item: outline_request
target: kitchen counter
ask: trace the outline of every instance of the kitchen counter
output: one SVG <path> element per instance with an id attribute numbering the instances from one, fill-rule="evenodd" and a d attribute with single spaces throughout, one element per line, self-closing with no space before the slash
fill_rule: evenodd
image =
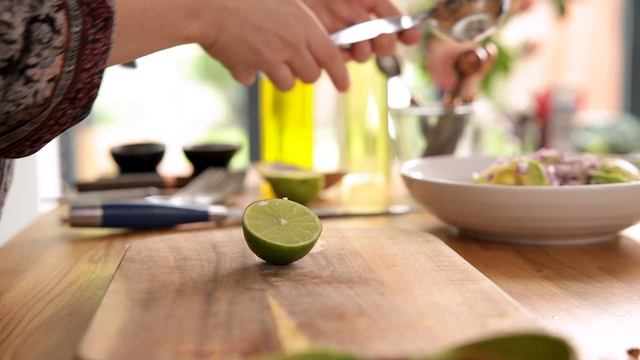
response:
<path id="1" fill-rule="evenodd" d="M 428 213 L 422 212 L 401 216 L 323 220 L 326 228 L 374 228 L 379 227 L 421 231 L 434 234 L 516 301 L 541 325 L 555 334 L 565 337 L 574 345 L 581 359 L 628 359 L 627 349 L 640 347 L 640 226 L 629 228 L 617 241 L 581 246 L 554 246 L 512 245 L 474 241 L 460 237 Z M 206 225 L 180 230 L 133 232 L 99 229 L 72 229 L 59 222 L 64 209 L 59 209 L 44 216 L 0 249 L 0 358 L 31 359 L 70 359 L 76 356 L 78 347 L 128 246 L 162 234 L 172 233 L 177 236 L 194 231 L 219 231 Z"/>

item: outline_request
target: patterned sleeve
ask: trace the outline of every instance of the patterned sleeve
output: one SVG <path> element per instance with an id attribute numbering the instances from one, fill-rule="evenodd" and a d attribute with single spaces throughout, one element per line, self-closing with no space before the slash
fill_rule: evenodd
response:
<path id="1" fill-rule="evenodd" d="M 0 0 L 0 158 L 13 158 L 26 156 L 35 152 L 51 140 L 86 117 L 96 96 L 111 45 L 114 15 L 110 0 Z"/>

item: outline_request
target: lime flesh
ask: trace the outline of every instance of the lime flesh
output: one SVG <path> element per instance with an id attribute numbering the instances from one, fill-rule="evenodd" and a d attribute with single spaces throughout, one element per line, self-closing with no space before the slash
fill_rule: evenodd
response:
<path id="1" fill-rule="evenodd" d="M 257 200 L 245 209 L 242 220 L 243 233 L 248 246 L 257 256 L 269 263 L 276 265 L 287 265 L 304 257 L 313 247 L 321 234 L 322 226 L 319 218 L 309 209 L 295 202 L 284 199 Z"/>

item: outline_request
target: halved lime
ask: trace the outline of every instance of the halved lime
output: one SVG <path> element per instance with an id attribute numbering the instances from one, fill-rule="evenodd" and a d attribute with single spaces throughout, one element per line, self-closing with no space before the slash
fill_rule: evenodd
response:
<path id="1" fill-rule="evenodd" d="M 316 349 L 306 351 L 292 354 L 280 355 L 274 355 L 262 357 L 256 359 L 263 360 L 358 360 L 361 358 L 354 355 L 335 351 L 332 350 Z"/>
<path id="2" fill-rule="evenodd" d="M 322 231 L 322 226 L 319 218 L 309 209 L 295 202 L 285 199 L 269 199 L 254 202 L 245 209 L 242 219 L 242 226 L 245 239 L 250 249 L 259 257 L 269 263 L 277 265 L 286 265 L 302 258 L 311 250 L 317 241 Z"/>
<path id="3" fill-rule="evenodd" d="M 271 170 L 263 173 L 264 178 L 268 181 L 277 197 L 281 198 L 285 197 L 300 204 L 305 205 L 309 203 L 324 187 L 324 175 L 315 171 L 305 170 Z"/>

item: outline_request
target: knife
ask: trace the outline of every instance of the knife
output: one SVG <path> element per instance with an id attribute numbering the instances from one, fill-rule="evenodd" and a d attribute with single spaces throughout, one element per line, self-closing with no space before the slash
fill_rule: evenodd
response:
<path id="1" fill-rule="evenodd" d="M 400 16 L 375 19 L 356 24 L 336 32 L 331 35 L 333 43 L 341 47 L 348 47 L 352 44 L 371 39 L 383 34 L 392 34 L 413 28 L 422 24 L 429 19 L 430 12 L 426 11 L 408 15 L 404 15 Z"/>
<path id="2" fill-rule="evenodd" d="M 124 228 L 139 229 L 165 228 L 182 224 L 213 221 L 217 222 L 225 220 L 238 220 L 242 218 L 243 209 L 216 205 L 206 207 L 194 207 L 165 204 L 157 204 L 145 202 L 130 202 L 111 202 L 98 205 L 81 205 L 71 206 L 67 221 L 71 226 L 78 227 Z M 312 209 L 320 218 L 356 216 L 395 215 L 405 214 L 413 210 L 412 206 L 404 205 L 395 205 L 380 209 L 352 209 L 341 207 L 325 207 Z"/>

